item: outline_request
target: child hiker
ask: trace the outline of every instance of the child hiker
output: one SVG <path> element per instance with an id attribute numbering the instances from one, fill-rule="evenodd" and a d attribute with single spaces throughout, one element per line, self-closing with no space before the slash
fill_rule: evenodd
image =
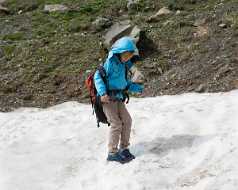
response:
<path id="1" fill-rule="evenodd" d="M 125 105 L 126 96 L 125 91 L 127 90 L 132 92 L 141 93 L 143 89 L 141 85 L 134 83 L 127 79 L 127 70 L 131 68 L 133 64 L 130 59 L 132 58 L 136 49 L 135 45 L 133 41 L 130 37 L 123 37 L 114 43 L 103 66 L 106 72 L 107 84 L 104 83 L 98 71 L 94 74 L 94 80 L 96 88 L 101 100 L 104 112 L 111 126 L 109 133 L 108 154 L 107 161 L 114 161 L 124 163 L 129 162 L 135 158 L 135 156 L 131 154 L 128 148 L 130 143 L 129 144 L 131 130 L 132 120 L 130 115 Z"/>

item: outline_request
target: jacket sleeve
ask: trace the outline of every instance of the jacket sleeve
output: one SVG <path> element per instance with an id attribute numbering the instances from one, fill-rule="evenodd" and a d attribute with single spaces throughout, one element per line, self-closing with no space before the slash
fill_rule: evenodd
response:
<path id="1" fill-rule="evenodd" d="M 106 85 L 103 80 L 98 70 L 95 72 L 94 79 L 95 86 L 99 95 L 102 96 L 106 94 L 107 92 Z M 104 68 L 106 72 L 106 76 L 108 76 L 110 71 L 110 63 L 108 62 L 106 62 L 103 67 L 104 67 Z"/>
<path id="2" fill-rule="evenodd" d="M 102 96 L 105 94 L 106 94 L 106 85 L 104 83 L 103 79 L 102 79 L 100 74 L 98 70 L 95 72 L 94 79 L 94 81 L 96 89 L 99 95 Z"/>
<path id="3" fill-rule="evenodd" d="M 131 92 L 138 93 L 142 93 L 144 88 L 144 86 L 142 85 L 137 84 L 130 81 L 128 81 L 127 89 Z"/>

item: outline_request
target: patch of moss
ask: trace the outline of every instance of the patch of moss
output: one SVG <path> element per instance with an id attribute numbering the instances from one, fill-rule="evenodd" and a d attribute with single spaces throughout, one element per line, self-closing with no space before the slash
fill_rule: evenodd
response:
<path id="1" fill-rule="evenodd" d="M 170 66 L 169 67 L 168 59 L 166 58 L 162 58 L 164 57 L 160 58 L 158 62 L 159 64 L 159 68 L 161 68 L 163 72 L 168 70 Z"/>
<path id="2" fill-rule="evenodd" d="M 226 24 L 226 22 L 231 23 L 229 24 L 235 28 L 238 28 L 238 13 L 236 12 L 232 12 L 228 14 L 225 14 L 223 19 Z"/>
<path id="3" fill-rule="evenodd" d="M 26 11 L 30 11 L 34 10 L 38 8 L 40 4 L 44 3 L 44 1 L 42 0 L 23 0 L 25 1 L 21 0 L 22 1 L 16 0 L 8 0 L 7 2 L 7 6 L 11 11 L 12 12 L 18 12 L 19 10 Z"/>
<path id="4" fill-rule="evenodd" d="M 77 18 L 75 18 L 71 20 L 68 25 L 68 31 L 71 32 L 78 32 L 83 30 L 87 30 L 90 26 L 91 22 L 89 20 L 85 19 Z"/>
<path id="5" fill-rule="evenodd" d="M 152 4 L 151 1 L 145 0 L 139 0 L 138 3 L 137 3 L 132 7 L 127 11 L 129 11 L 129 15 L 132 16 L 132 15 L 136 15 L 139 13 L 137 12 L 142 12 L 144 13 L 149 12 L 150 8 L 152 8 L 151 5 Z M 131 19 L 133 20 L 137 19 L 135 18 Z M 124 7 L 127 7 L 125 4 Z"/>
<path id="6" fill-rule="evenodd" d="M 3 46 L 2 48 L 4 52 L 4 55 L 8 58 L 10 58 L 12 56 L 15 49 L 15 45 L 5 45 L 7 46 Z"/>
<path id="7" fill-rule="evenodd" d="M 24 33 L 20 32 L 15 32 L 17 33 L 7 34 L 1 38 L 4 40 L 19 41 L 24 39 Z"/>
<path id="8" fill-rule="evenodd" d="M 106 0 L 92 0 L 94 1 L 89 1 L 85 4 L 83 4 L 80 8 L 80 12 L 86 14 L 91 13 L 89 14 L 94 14 L 101 11 L 102 10 L 108 6 L 108 0 L 104 1 Z"/>

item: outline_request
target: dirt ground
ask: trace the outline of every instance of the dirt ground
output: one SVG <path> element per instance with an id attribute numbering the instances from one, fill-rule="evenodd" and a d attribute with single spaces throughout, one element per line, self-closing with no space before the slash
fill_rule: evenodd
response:
<path id="1" fill-rule="evenodd" d="M 180 1 L 172 0 L 164 0 L 159 3 L 155 0 L 141 0 L 133 10 L 126 9 L 126 1 L 120 1 L 108 0 L 103 2 L 94 0 L 88 1 L 79 0 L 78 2 L 71 0 L 61 2 L 72 9 L 65 13 L 44 13 L 44 4 L 56 3 L 52 0 L 33 1 L 24 0 L 20 3 L 15 0 L 10 0 L 2 4 L 9 9 L 9 13 L 0 12 L 0 111 L 10 111 L 19 107 L 47 107 L 67 101 L 89 102 L 88 94 L 84 86 L 84 81 L 88 74 L 96 68 L 101 61 L 101 45 L 102 37 L 107 29 L 98 31 L 93 29 L 92 24 L 95 19 L 102 16 L 114 22 L 125 19 L 129 19 L 143 30 L 142 38 L 138 45 L 143 60 L 139 67 L 145 76 L 145 92 L 138 97 L 179 94 L 189 92 L 221 92 L 228 91 L 238 88 L 238 2 L 234 0 L 184 0 Z M 149 22 L 148 18 L 155 14 L 158 10 L 166 6 L 171 10 L 172 14 L 160 16 L 157 21 Z"/>

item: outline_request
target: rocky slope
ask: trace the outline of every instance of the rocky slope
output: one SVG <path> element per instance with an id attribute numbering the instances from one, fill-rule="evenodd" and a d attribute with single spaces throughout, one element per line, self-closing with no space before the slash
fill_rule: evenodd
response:
<path id="1" fill-rule="evenodd" d="M 141 30 L 141 37 L 138 46 L 143 59 L 142 63 L 138 66 L 145 76 L 145 92 L 142 96 L 152 96 L 168 94 L 177 94 L 194 91 L 199 92 L 210 92 L 227 91 L 238 88 L 238 59 L 237 55 L 238 45 L 238 2 L 234 0 L 130 0 L 88 0 L 24 0 L 20 1 L 14 0 L 0 0 L 0 107 L 0 111 L 8 111 L 16 107 L 27 106 L 45 107 L 70 100 L 76 100 L 82 102 L 87 102 L 87 95 L 84 85 L 85 77 L 101 63 L 104 55 L 102 49 L 103 37 L 113 24 L 119 21 L 130 20 L 131 25 L 137 25 Z"/>

